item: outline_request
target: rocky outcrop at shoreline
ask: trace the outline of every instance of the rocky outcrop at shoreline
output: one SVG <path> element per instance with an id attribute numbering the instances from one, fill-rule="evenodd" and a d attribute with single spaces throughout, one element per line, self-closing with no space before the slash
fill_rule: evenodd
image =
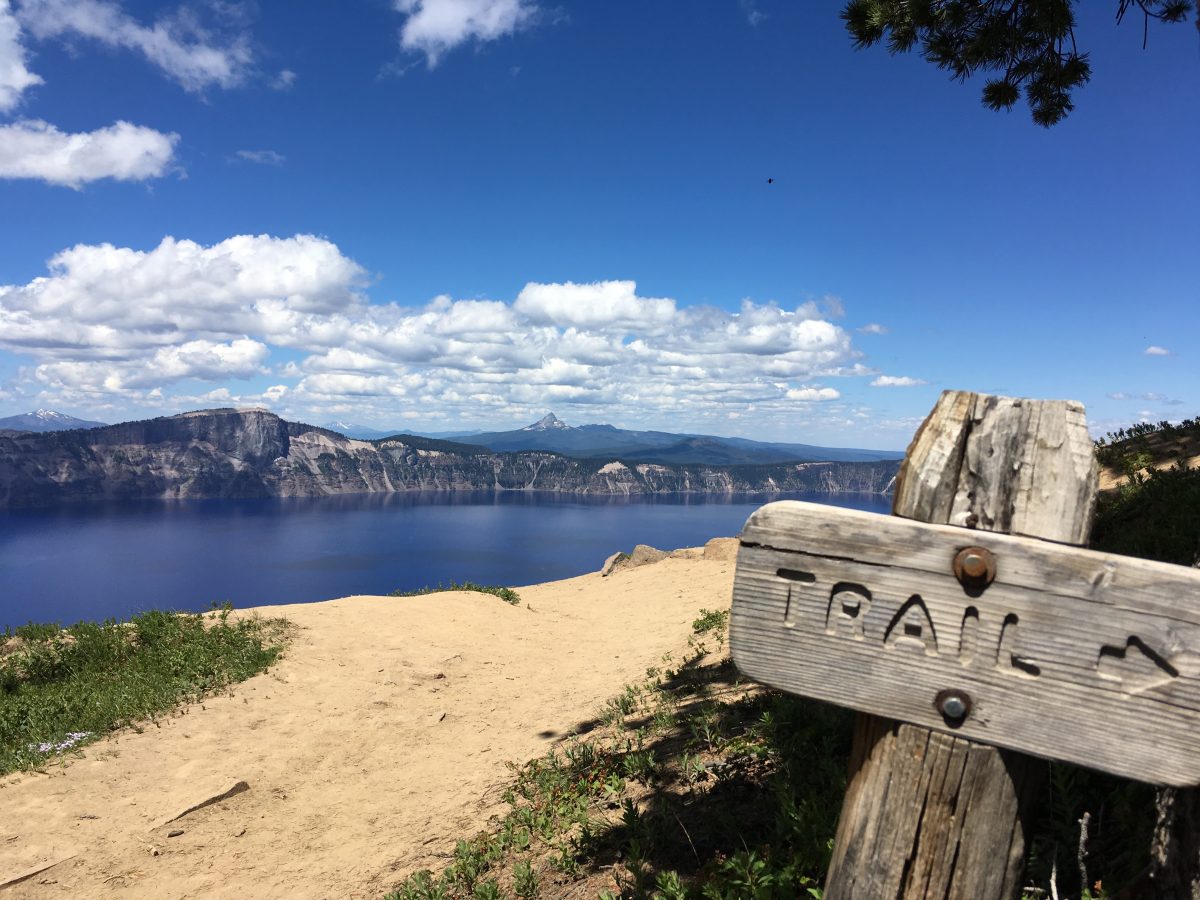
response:
<path id="1" fill-rule="evenodd" d="M 30 507 L 91 500 L 173 498 L 303 497 L 372 492 L 487 490 L 527 490 L 606 495 L 681 493 L 884 492 L 898 469 L 898 462 L 812 462 L 741 466 L 677 465 L 625 462 L 618 459 L 579 459 L 541 451 L 498 453 L 482 447 L 403 435 L 372 441 L 351 439 L 330 430 L 285 420 L 267 411 L 221 409 L 83 430 L 44 433 L 0 432 L 0 507 Z"/>

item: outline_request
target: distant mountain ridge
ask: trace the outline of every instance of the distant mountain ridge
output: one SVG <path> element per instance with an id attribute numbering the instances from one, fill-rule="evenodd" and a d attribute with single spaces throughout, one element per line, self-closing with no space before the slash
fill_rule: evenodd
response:
<path id="1" fill-rule="evenodd" d="M 8 430 L 41 433 L 43 432 L 102 427 L 108 423 L 80 419 L 53 410 L 39 409 L 32 412 L 0 418 L 0 430 Z"/>
<path id="2" fill-rule="evenodd" d="M 570 426 L 550 411 L 540 420 L 522 428 L 499 432 L 443 432 L 424 436 L 483 447 L 496 452 L 547 451 L 582 459 L 603 458 L 670 465 L 757 465 L 790 462 L 865 462 L 902 459 L 903 452 L 828 447 L 693 434 L 620 429 L 606 424 Z M 0 419 L 0 429 L 38 433 L 76 429 L 104 427 L 105 423 L 80 419 L 51 410 L 40 409 L 33 412 Z M 334 421 L 319 427 L 354 439 L 375 441 L 403 434 L 404 430 L 385 430 L 343 421 Z"/>
<path id="3" fill-rule="evenodd" d="M 375 440 L 387 437 L 402 432 L 376 429 L 371 427 L 353 423 L 334 421 L 320 426 L 351 438 L 366 440 Z"/>
<path id="4" fill-rule="evenodd" d="M 537 422 L 523 428 L 501 432 L 487 432 L 455 437 L 459 442 L 479 445 L 498 452 L 544 450 L 579 458 L 618 457 L 626 461 L 672 464 L 755 465 L 789 462 L 869 462 L 902 459 L 903 451 L 882 451 L 852 448 L 833 448 L 804 444 L 758 441 L 707 435 L 627 430 L 604 424 L 569 426 L 551 412 Z"/>
<path id="5" fill-rule="evenodd" d="M 542 450 L 496 452 L 480 446 L 411 435 L 397 435 L 374 441 L 351 439 L 330 429 L 285 420 L 264 410 L 217 409 L 90 429 L 37 433 L 0 431 L 0 507 L 48 506 L 89 500 L 263 497 L 304 497 L 371 492 L 491 490 L 524 490 L 613 495 L 668 493 L 884 492 L 891 487 L 899 461 L 821 462 L 729 466 L 640 462 L 615 457 L 578 459 Z M 573 433 L 576 429 L 550 429 L 538 433 Z"/>

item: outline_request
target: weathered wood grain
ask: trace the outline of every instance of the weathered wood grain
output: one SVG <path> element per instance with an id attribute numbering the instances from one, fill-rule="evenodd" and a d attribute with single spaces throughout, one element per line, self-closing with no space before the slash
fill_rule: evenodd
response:
<path id="1" fill-rule="evenodd" d="M 1163 787 L 1158 790 L 1155 803 L 1157 820 L 1151 847 L 1151 863 L 1143 882 L 1134 885 L 1128 893 L 1129 897 L 1152 896 L 1159 900 L 1200 900 L 1200 788 L 1183 788 Z M 1200 547 L 1193 562 L 1193 568 L 1200 569 Z"/>
<path id="2" fill-rule="evenodd" d="M 1025 834 L 1047 765 L 1031 756 L 863 713 L 859 717 L 849 789 L 842 812 L 825 887 L 826 900 L 910 898 L 997 900 L 1014 896 L 1020 886 L 1025 854 Z M 912 442 L 897 481 L 893 514 L 911 519 L 997 532 L 1014 531 L 1033 537 L 1080 544 L 1089 531 L 1097 477 L 1082 407 L 1075 403 L 1020 400 L 946 391 Z M 1052 494 L 1045 509 L 1037 505 Z"/>
<path id="3" fill-rule="evenodd" d="M 950 898 L 970 900 L 1011 896 L 1017 886 L 1024 854 L 1016 812 L 1026 808 L 1041 780 L 1039 770 L 1021 763 L 1032 759 L 912 725 L 863 714 L 857 720 L 849 786 L 825 889 L 825 897 L 870 899 L 895 897 Z"/>
<path id="4" fill-rule="evenodd" d="M 1200 897 L 1200 788 L 1163 788 L 1158 791 L 1156 798 L 1157 821 L 1151 849 L 1151 864 L 1145 882 L 1136 886 L 1130 896 L 1151 896 L 1159 900 L 1195 900 Z"/>
<path id="5" fill-rule="evenodd" d="M 900 470 L 894 500 L 894 514 L 919 521 L 951 524 L 981 530 L 1016 534 L 1081 545 L 1087 541 L 1095 502 L 1097 479 L 1096 465 L 1082 405 L 1069 401 L 1037 401 L 946 391 L 915 437 Z"/>
<path id="6" fill-rule="evenodd" d="M 1052 759 L 1062 760 L 1145 781 L 1176 785 L 1200 784 L 1200 591 L 1200 571 L 1008 535 L 983 533 L 795 501 L 783 501 L 762 506 L 749 520 L 740 538 L 730 646 L 740 670 L 757 680 L 794 693 Z M 992 551 L 998 563 L 996 581 L 981 591 L 962 587 L 951 569 L 955 553 L 969 545 Z M 934 704 L 937 693 L 950 689 L 963 691 L 972 699 L 972 712 L 959 723 L 946 719 Z"/>

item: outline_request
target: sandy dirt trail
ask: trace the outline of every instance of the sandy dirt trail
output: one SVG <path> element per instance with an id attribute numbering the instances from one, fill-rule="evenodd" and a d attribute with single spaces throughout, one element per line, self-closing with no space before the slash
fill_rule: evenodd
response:
<path id="1" fill-rule="evenodd" d="M 292 646 L 272 670 L 140 733 L 126 732 L 90 746 L 67 766 L 0 779 L 0 882 L 61 859 L 60 863 L 0 891 L 0 900 L 13 898 L 378 897 L 415 868 L 442 866 L 456 839 L 474 834 L 501 808 L 500 795 L 512 776 L 505 763 L 539 756 L 667 652 L 682 651 L 698 609 L 728 607 L 734 565 L 725 542 L 707 558 L 673 558 L 601 579 L 598 574 L 523 588 L 518 608 L 487 595 L 459 593 L 409 598 L 355 597 L 322 603 L 266 608 L 265 615 L 284 615 L 297 626 Z M 241 781 L 249 789 L 165 825 L 167 819 Z"/>

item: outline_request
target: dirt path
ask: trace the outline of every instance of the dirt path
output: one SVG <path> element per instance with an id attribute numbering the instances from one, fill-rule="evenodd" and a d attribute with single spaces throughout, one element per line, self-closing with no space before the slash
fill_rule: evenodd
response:
<path id="1" fill-rule="evenodd" d="M 31 897 L 152 898 L 214 897 L 297 898 L 378 897 L 414 868 L 439 866 L 457 838 L 474 834 L 500 806 L 500 794 L 512 777 L 504 763 L 538 756 L 667 652 L 683 650 L 698 609 L 729 605 L 733 560 L 670 558 L 643 568 L 522 588 L 519 608 L 481 594 L 439 594 L 416 598 L 355 597 L 324 603 L 267 608 L 298 625 L 293 646 L 274 669 L 160 724 L 95 743 L 69 765 L 0 780 L 0 883 L 50 863 L 58 863 L 0 892 L 0 900 Z M 165 820 L 241 781 L 249 788 L 167 824 Z"/>

